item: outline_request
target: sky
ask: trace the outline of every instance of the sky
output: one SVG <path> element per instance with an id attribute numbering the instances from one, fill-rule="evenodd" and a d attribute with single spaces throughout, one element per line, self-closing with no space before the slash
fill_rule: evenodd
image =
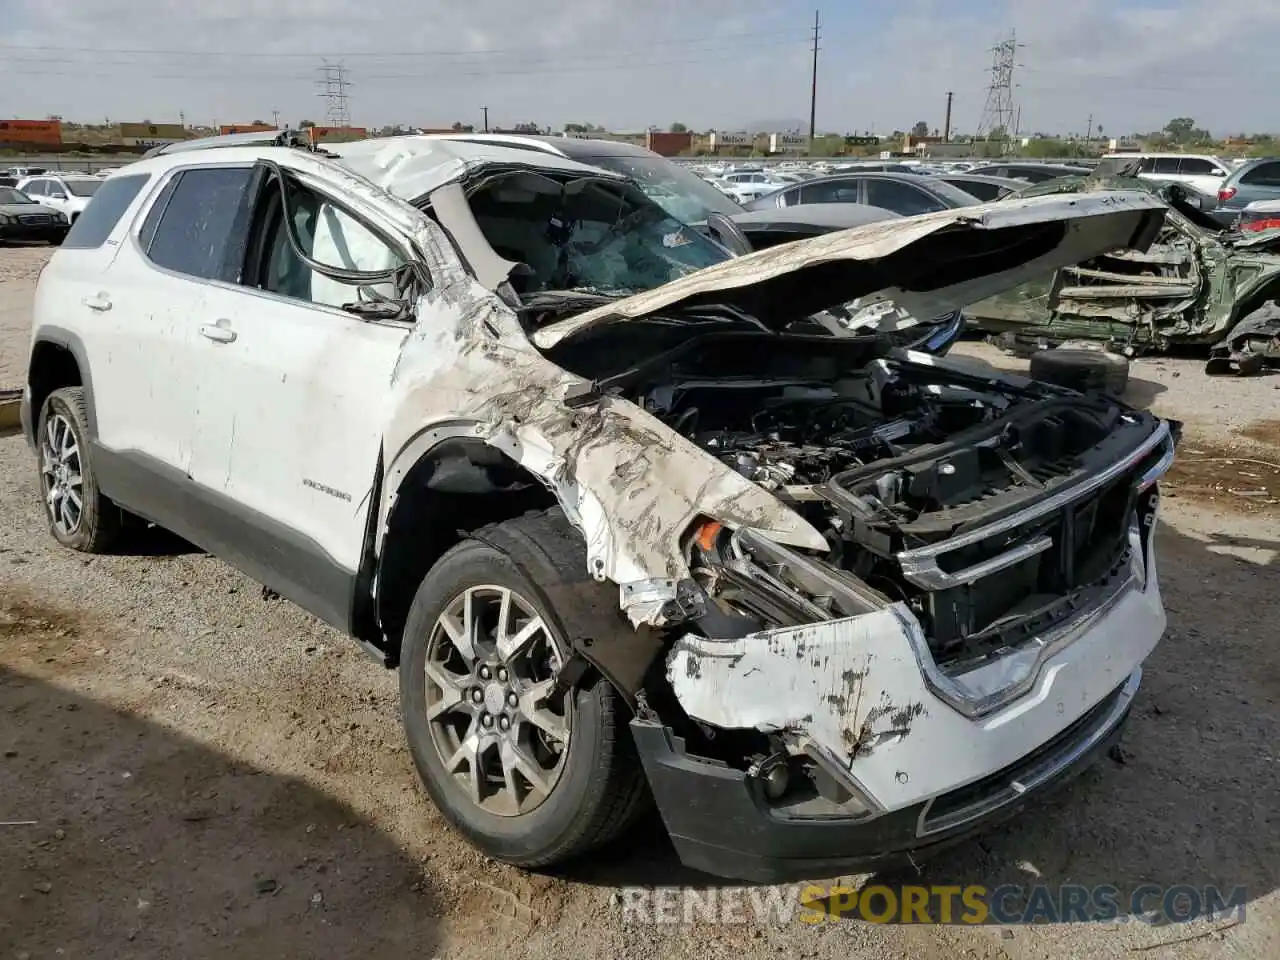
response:
<path id="1" fill-rule="evenodd" d="M 479 124 L 488 105 L 490 125 L 590 123 L 621 131 L 683 123 L 695 129 L 736 130 L 761 121 L 808 123 L 814 8 L 822 13 L 816 122 L 821 131 L 887 133 L 922 121 L 941 128 L 947 90 L 954 93 L 953 130 L 972 133 L 984 112 L 994 44 L 1016 30 L 1015 98 L 1023 132 L 1121 134 L 1160 128 L 1173 117 L 1188 116 L 1217 134 L 1280 130 L 1280 99 L 1273 94 L 1280 71 L 1280 0 L 802 0 L 217 0 L 0 0 L 0 117 L 39 118 L 51 115 L 87 122 L 185 119 L 188 124 L 272 122 L 326 121 L 318 84 L 325 60 L 344 65 L 352 122 L 359 126 Z"/>

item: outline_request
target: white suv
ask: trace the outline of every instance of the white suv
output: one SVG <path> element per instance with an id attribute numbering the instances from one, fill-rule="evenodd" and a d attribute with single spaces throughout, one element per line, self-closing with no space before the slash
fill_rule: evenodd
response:
<path id="1" fill-rule="evenodd" d="M 39 278 L 23 414 L 52 534 L 72 550 L 101 552 L 143 519 L 178 532 L 349 634 L 400 675 L 404 729 L 421 779 L 448 820 L 489 855 L 524 866 L 561 862 L 620 833 L 653 798 L 686 864 L 756 881 L 832 875 L 898 855 L 920 855 L 1008 814 L 1103 751 L 1116 738 L 1165 621 L 1152 549 L 1157 479 L 1173 458 L 1171 425 L 1106 397 L 983 373 L 813 323 L 816 311 L 878 293 L 924 311 L 950 310 L 1103 251 L 1146 245 L 1165 215 L 1161 201 L 1142 192 L 1009 201 L 843 231 L 736 258 L 668 215 L 626 178 L 546 154 L 416 136 L 345 144 L 317 153 L 290 140 L 182 145 L 110 176 Z"/>
<path id="2" fill-rule="evenodd" d="M 79 217 L 103 182 L 101 178 L 96 176 L 46 173 L 21 180 L 16 187 L 40 203 L 58 210 L 73 223 Z"/>
<path id="3" fill-rule="evenodd" d="M 1173 153 L 1136 153 L 1132 154 L 1106 154 L 1102 160 L 1138 160 L 1140 164 L 1138 176 L 1146 179 L 1184 183 L 1201 193 L 1216 197 L 1222 183 L 1232 170 L 1230 163 L 1216 156 Z"/>

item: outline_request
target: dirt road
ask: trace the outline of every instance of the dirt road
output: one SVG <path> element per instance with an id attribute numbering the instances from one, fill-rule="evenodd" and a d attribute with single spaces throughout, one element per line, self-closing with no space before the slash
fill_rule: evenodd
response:
<path id="1" fill-rule="evenodd" d="M 879 879 L 954 884 L 1111 884 L 1126 892 L 1141 884 L 1247 887 L 1246 922 L 1165 926 L 1061 923 L 1018 928 L 877 926 L 859 922 L 660 925 L 624 922 L 618 889 L 628 885 L 683 884 L 718 890 L 716 881 L 681 869 L 655 822 L 624 844 L 560 875 L 527 874 L 486 861 L 450 833 L 419 788 L 400 733 L 394 677 L 337 634 L 212 558 L 157 532 L 131 556 L 87 558 L 55 547 L 40 518 L 32 459 L 20 438 L 0 441 L 0 823 L 0 957 L 496 957 L 739 957 L 1242 958 L 1280 956 L 1280 574 L 1280 484 L 1266 465 L 1280 463 L 1280 377 L 1208 382 L 1194 360 L 1135 364 L 1134 399 L 1188 422 L 1183 464 L 1169 483 L 1159 549 L 1170 631 L 1151 659 L 1123 749 L 1012 825 L 924 866 L 921 875 Z M 7 321 L 30 295 L 32 254 L 0 251 L 1 304 Z M 21 368 L 27 330 L 8 322 L 0 347 L 5 372 Z M 1010 363 L 989 350 L 965 347 L 982 362 Z"/>

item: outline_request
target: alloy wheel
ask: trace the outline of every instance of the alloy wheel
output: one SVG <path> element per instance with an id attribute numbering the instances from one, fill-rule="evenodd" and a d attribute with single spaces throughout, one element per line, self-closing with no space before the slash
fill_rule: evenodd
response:
<path id="1" fill-rule="evenodd" d="M 80 450 L 75 432 L 70 421 L 61 413 L 53 412 L 47 417 L 41 453 L 42 489 L 51 521 L 60 534 L 68 537 L 74 535 L 80 526 L 83 516 L 83 480 Z"/>
<path id="2" fill-rule="evenodd" d="M 432 742 L 446 771 L 478 807 L 494 815 L 510 817 L 528 814 L 548 798 L 563 772 L 572 726 L 571 698 L 552 697 L 556 674 L 565 660 L 562 643 L 534 606 L 516 591 L 498 585 L 477 585 L 466 589 L 447 605 L 432 627 L 425 664 L 426 708 Z"/>

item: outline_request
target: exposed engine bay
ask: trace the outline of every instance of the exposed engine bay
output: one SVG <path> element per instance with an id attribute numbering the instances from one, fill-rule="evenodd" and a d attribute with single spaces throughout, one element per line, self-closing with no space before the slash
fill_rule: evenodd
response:
<path id="1" fill-rule="evenodd" d="M 897 601 L 906 602 L 925 627 L 938 664 L 968 662 L 1016 646 L 1088 605 L 1091 593 L 1113 589 L 1128 573 L 1129 526 L 1145 505 L 1132 480 L 1148 459 L 1140 456 L 1112 478 L 1106 473 L 1151 438 L 1160 421 L 1103 395 L 1082 395 L 1030 381 L 999 381 L 934 365 L 921 356 L 898 351 L 868 351 L 865 340 L 837 346 L 829 339 L 705 336 L 606 381 L 728 466 L 771 492 L 825 534 L 830 551 L 823 559 L 789 550 L 747 531 L 696 536 L 692 548 L 697 575 L 721 611 L 703 626 L 711 636 L 866 613 Z M 1060 509 L 1038 510 L 1038 505 L 1080 484 L 1089 488 Z M 860 345 L 866 361 L 842 368 Z"/>

